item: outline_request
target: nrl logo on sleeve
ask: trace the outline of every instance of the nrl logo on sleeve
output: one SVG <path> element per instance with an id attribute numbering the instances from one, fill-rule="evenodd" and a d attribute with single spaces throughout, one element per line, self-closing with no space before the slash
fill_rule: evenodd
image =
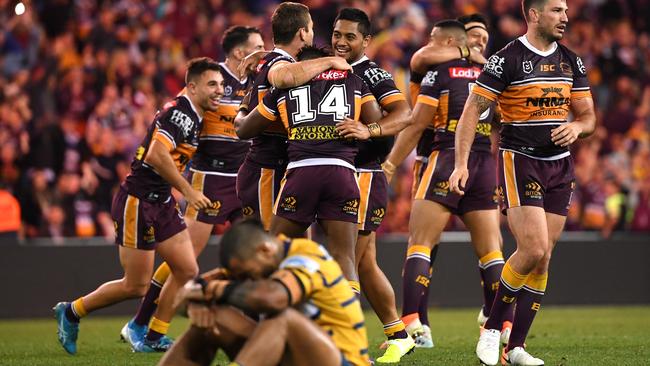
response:
<path id="1" fill-rule="evenodd" d="M 586 74 L 586 68 L 583 62 L 580 57 L 577 57 L 576 59 L 576 63 L 578 67 L 578 71 L 582 74 Z"/>
<path id="2" fill-rule="evenodd" d="M 531 61 L 524 61 L 523 63 L 522 61 L 522 66 L 524 73 L 529 74 L 533 71 L 533 65 Z"/>
<path id="3" fill-rule="evenodd" d="M 502 77 L 501 76 L 503 72 L 503 65 L 505 61 L 505 58 L 497 55 L 492 55 L 488 60 L 484 67 L 484 72 L 486 72 L 498 77 Z"/>

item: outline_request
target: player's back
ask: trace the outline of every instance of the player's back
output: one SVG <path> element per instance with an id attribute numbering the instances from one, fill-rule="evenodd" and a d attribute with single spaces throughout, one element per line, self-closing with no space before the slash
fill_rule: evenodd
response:
<path id="1" fill-rule="evenodd" d="M 562 124 L 567 122 L 571 98 L 578 98 L 590 95 L 585 68 L 582 60 L 566 47 L 557 43 L 547 52 L 536 50 L 523 35 L 510 43 L 494 55 L 490 57 L 477 83 L 476 94 L 480 95 L 492 100 L 498 99 L 502 118 L 501 139 L 501 149 L 509 150 L 536 158 L 555 159 L 570 155 L 568 148 L 555 145 L 550 138 L 551 130 Z"/>
<path id="2" fill-rule="evenodd" d="M 201 128 L 201 121 L 192 104 L 187 96 L 180 96 L 164 105 L 162 110 L 158 111 L 141 145 L 137 148 L 136 153 L 131 165 L 131 173 L 126 177 L 125 185 L 128 193 L 139 198 L 155 201 L 168 198 L 171 193 L 171 185 L 166 181 L 149 165 L 144 161 L 154 140 L 160 142 L 168 149 L 179 172 L 183 172 L 187 164 L 193 156 L 198 146 L 198 135 Z"/>
<path id="3" fill-rule="evenodd" d="M 336 345 L 353 366 L 369 365 L 367 333 L 359 300 L 344 277 L 338 264 L 321 245 L 306 239 L 288 239 L 284 241 L 286 256 L 279 267 L 292 271 L 303 285 L 306 300 L 302 305 L 302 311 L 328 333 Z"/>
<path id="4" fill-rule="evenodd" d="M 440 150 L 454 148 L 456 128 L 470 92 L 481 72 L 480 66 L 464 59 L 459 59 L 440 64 L 427 73 L 423 81 L 417 101 L 426 104 L 437 107 L 434 122 L 435 134 L 433 149 Z M 490 151 L 490 142 L 489 137 L 491 130 L 490 123 L 494 114 L 494 108 L 490 108 L 479 116 L 475 139 L 472 147 L 472 151 Z"/>
<path id="5" fill-rule="evenodd" d="M 279 114 L 280 119 L 288 132 L 289 145 L 288 150 L 289 161 L 293 163 L 310 159 L 336 159 L 344 161 L 354 171 L 354 159 L 358 149 L 355 141 L 342 138 L 336 130 L 336 124 L 348 117 L 359 121 L 362 104 L 374 99 L 361 79 L 348 71 L 336 70 L 328 70 L 318 75 L 305 85 L 284 90 L 275 90 L 264 99 L 265 113 Z"/>
<path id="6" fill-rule="evenodd" d="M 234 126 L 234 120 L 246 92 L 252 83 L 251 76 L 241 81 L 223 62 L 219 64 L 224 80 L 224 96 L 220 99 L 218 109 L 214 111 L 206 111 L 200 135 L 198 149 L 192 161 L 192 168 L 201 171 L 215 171 L 225 173 L 236 173 L 243 161 L 250 146 L 250 142 L 241 140 L 237 137 Z"/>
<path id="7" fill-rule="evenodd" d="M 286 131 L 281 123 L 273 123 L 259 136 L 253 138 L 249 153 L 248 152 L 247 159 L 256 165 L 267 168 L 276 168 L 287 163 L 287 152 Z M 246 107 L 249 111 L 254 110 L 260 104 L 267 92 L 271 89 L 271 85 L 268 79 L 268 73 L 271 67 L 279 62 L 295 62 L 294 58 L 286 52 L 280 49 L 276 48 L 260 60 L 256 70 L 256 74 L 252 87 L 250 91 L 251 95 L 249 103 Z"/>

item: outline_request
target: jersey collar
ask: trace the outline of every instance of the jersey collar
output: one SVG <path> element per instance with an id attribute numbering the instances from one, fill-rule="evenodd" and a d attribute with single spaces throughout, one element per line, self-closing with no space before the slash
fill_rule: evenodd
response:
<path id="1" fill-rule="evenodd" d="M 533 46 L 528 40 L 524 34 L 517 39 L 525 46 L 530 50 L 535 53 L 541 56 L 546 57 L 550 55 L 555 52 L 558 46 L 557 42 L 553 42 L 551 49 L 547 51 L 542 51 Z"/>
<path id="2" fill-rule="evenodd" d="M 199 123 L 202 119 L 202 118 L 199 114 L 197 110 L 190 99 L 187 95 L 183 94 L 181 97 L 185 98 L 189 104 L 191 108 L 195 114 L 199 121 Z"/>
<path id="3" fill-rule="evenodd" d="M 366 61 L 369 61 L 369 58 L 364 54 L 360 59 L 354 62 L 349 66 L 351 66 L 353 67 L 358 65 Z"/>
<path id="4" fill-rule="evenodd" d="M 239 84 L 245 84 L 247 81 L 248 76 L 244 79 L 242 80 L 237 76 L 230 70 L 225 62 L 220 62 L 219 65 L 230 75 L 236 80 L 237 80 L 241 83 Z"/>
<path id="5" fill-rule="evenodd" d="M 285 56 L 290 58 L 292 61 L 296 62 L 295 58 L 289 54 L 289 53 L 284 50 L 281 49 L 277 47 L 275 47 L 272 52 L 280 53 L 281 54 Z"/>

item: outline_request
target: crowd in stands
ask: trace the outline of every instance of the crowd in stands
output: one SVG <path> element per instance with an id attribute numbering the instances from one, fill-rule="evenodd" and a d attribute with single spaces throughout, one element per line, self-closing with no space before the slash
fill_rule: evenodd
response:
<path id="1" fill-rule="evenodd" d="M 222 34 L 229 26 L 239 24 L 255 26 L 261 30 L 269 50 L 272 46 L 269 18 L 277 1 L 213 0 L 131 0 L 101 1 L 85 0 L 31 1 L 22 15 L 14 14 L 15 1 L 0 0 L 0 190 L 12 195 L 1 195 L 0 207 L 14 207 L 6 202 L 13 195 L 20 205 L 22 223 L 19 235 L 26 237 L 47 236 L 61 242 L 65 236 L 114 236 L 110 210 L 112 192 L 129 171 L 130 161 L 157 108 L 182 89 L 185 64 L 191 57 L 208 56 L 221 61 L 224 57 L 220 44 Z M 646 1 L 602 0 L 597 1 L 573 0 L 569 4 L 569 29 L 563 42 L 580 55 L 587 66 L 598 117 L 597 133 L 573 146 L 577 183 L 567 223 L 568 230 L 596 230 L 607 236 L 614 230 L 650 231 L 650 19 L 650 3 Z M 306 0 L 315 23 L 316 45 L 328 45 L 333 21 L 340 6 L 363 8 L 371 17 L 375 35 L 367 55 L 393 74 L 401 90 L 408 90 L 410 56 L 427 41 L 431 25 L 438 20 L 476 12 L 484 13 L 491 22 L 490 53 L 495 51 L 526 31 L 518 0 L 382 1 L 376 0 Z M 393 182 L 390 205 L 380 233 L 408 231 L 411 184 L 411 160 L 403 165 Z M 462 228 L 457 221 L 452 221 L 449 228 Z"/>

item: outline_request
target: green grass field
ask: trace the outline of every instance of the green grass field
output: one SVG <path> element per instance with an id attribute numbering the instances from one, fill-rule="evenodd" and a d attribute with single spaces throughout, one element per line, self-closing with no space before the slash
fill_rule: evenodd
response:
<path id="1" fill-rule="evenodd" d="M 529 351 L 545 360 L 547 365 L 650 365 L 650 307 L 546 307 L 539 314 L 527 342 Z M 127 346 L 119 341 L 118 333 L 126 318 L 112 318 L 90 317 L 82 322 L 78 346 L 79 350 L 76 356 L 68 356 L 57 343 L 54 319 L 43 319 L 8 321 L 0 321 L 0 365 L 155 365 L 161 355 L 149 354 L 133 354 Z M 431 313 L 432 331 L 436 345 L 434 349 L 420 350 L 404 358 L 400 365 L 479 365 L 473 353 L 478 332 L 475 320 L 477 309 L 443 310 L 433 309 Z M 373 314 L 367 312 L 367 319 L 372 357 L 378 357 L 377 346 L 383 341 L 381 326 Z M 179 334 L 187 324 L 187 319 L 177 318 L 169 331 L 172 336 Z M 226 365 L 225 359 L 219 358 L 215 364 Z"/>

